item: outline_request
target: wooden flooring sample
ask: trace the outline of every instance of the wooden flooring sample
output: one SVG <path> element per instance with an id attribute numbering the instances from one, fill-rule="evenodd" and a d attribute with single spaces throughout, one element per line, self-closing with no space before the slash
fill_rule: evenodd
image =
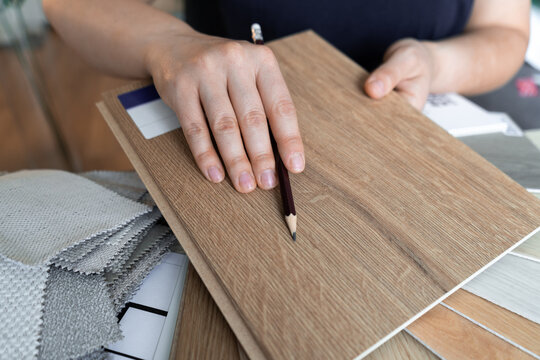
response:
<path id="1" fill-rule="evenodd" d="M 510 254 L 505 256 L 463 287 L 466 290 L 539 324 L 540 324 L 540 262 L 528 260 L 521 257 Z"/>
<path id="2" fill-rule="evenodd" d="M 533 359 L 535 358 L 520 349 L 452 311 L 442 305 L 438 305 L 426 314 L 409 326 L 407 329 L 411 334 L 431 349 L 445 360 L 464 360 L 469 359 L 479 360 L 484 359 L 488 360 L 499 359 Z"/>
<path id="3" fill-rule="evenodd" d="M 380 102 L 367 98 L 360 89 L 367 73 L 312 32 L 307 32 L 271 43 L 296 105 L 306 151 L 307 168 L 301 175 L 290 175 L 299 221 L 296 242 L 292 242 L 284 224 L 278 188 L 273 191 L 257 190 L 247 195 L 238 194 L 227 180 L 217 186 L 205 180 L 196 167 L 180 129 L 146 141 L 119 101 L 117 94 L 135 89 L 136 85 L 108 93 L 101 110 L 130 160 L 146 185 L 241 344 L 251 358 L 352 358 L 365 356 L 404 327 L 538 227 L 540 220 L 540 202 L 516 183 L 410 106 L 394 92 Z"/>
<path id="4" fill-rule="evenodd" d="M 455 311 L 461 314 L 520 346 L 534 354 L 540 357 L 540 325 L 492 303 L 482 298 L 464 290 L 459 290 L 444 300 L 444 304 L 450 307 Z"/>
<path id="5" fill-rule="evenodd" d="M 373 360 L 436 360 L 440 358 L 434 354 L 410 335 L 403 330 L 375 350 L 366 357 L 366 359 Z"/>
<path id="6" fill-rule="evenodd" d="M 471 136 L 460 138 L 461 142 L 462 141 L 513 179 L 524 187 L 534 189 L 540 189 L 540 150 L 526 137 L 507 136 L 503 134 L 488 134 L 486 135 Z"/>
<path id="7" fill-rule="evenodd" d="M 519 255 L 527 258 L 531 260 L 540 262 L 540 233 L 536 233 L 531 237 L 524 242 L 515 249 L 514 248 L 513 253 L 517 253 Z"/>

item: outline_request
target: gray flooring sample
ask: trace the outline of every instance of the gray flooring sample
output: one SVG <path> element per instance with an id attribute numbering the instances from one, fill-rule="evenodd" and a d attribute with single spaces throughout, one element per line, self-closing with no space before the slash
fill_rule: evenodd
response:
<path id="1" fill-rule="evenodd" d="M 468 283 L 462 288 L 472 293 L 535 322 L 540 324 L 540 262 L 533 261 L 510 254 L 502 258 Z"/>
<path id="2" fill-rule="evenodd" d="M 485 135 L 470 136 L 458 138 L 463 142 L 525 188 L 540 189 L 540 152 L 532 142 L 526 137 L 507 136 L 502 134 L 489 134 Z"/>

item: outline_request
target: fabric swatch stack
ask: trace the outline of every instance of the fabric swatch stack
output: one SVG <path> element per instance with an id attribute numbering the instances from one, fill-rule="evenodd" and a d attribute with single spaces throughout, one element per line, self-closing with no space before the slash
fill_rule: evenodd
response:
<path id="1" fill-rule="evenodd" d="M 153 267 L 158 264 L 162 257 L 176 240 L 136 173 L 94 172 L 77 175 L 61 171 L 39 170 L 0 175 L 0 287 L 0 359 L 70 359 L 74 358 L 95 359 L 104 357 L 102 347 L 122 338 L 116 316 Z"/>

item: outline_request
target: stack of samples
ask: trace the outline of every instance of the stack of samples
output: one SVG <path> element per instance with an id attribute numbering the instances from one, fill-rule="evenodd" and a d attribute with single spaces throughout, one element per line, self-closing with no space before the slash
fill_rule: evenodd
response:
<path id="1" fill-rule="evenodd" d="M 74 358 L 93 359 L 103 357 L 103 347 L 122 338 L 117 316 L 152 268 L 156 265 L 176 240 L 142 183 L 134 173 L 92 172 L 79 175 L 53 170 L 21 171 L 0 176 L 0 323 L 0 359 L 70 359 Z"/>

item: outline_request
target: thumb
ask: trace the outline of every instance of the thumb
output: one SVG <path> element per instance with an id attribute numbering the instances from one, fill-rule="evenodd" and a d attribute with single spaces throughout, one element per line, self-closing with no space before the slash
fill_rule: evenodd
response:
<path id="1" fill-rule="evenodd" d="M 366 81 L 364 88 L 369 97 L 376 99 L 379 99 L 385 96 L 389 93 L 402 81 L 403 81 L 409 72 L 410 62 L 404 57 L 400 51 L 396 51 L 388 57 L 386 61 L 375 70 L 371 74 Z"/>

